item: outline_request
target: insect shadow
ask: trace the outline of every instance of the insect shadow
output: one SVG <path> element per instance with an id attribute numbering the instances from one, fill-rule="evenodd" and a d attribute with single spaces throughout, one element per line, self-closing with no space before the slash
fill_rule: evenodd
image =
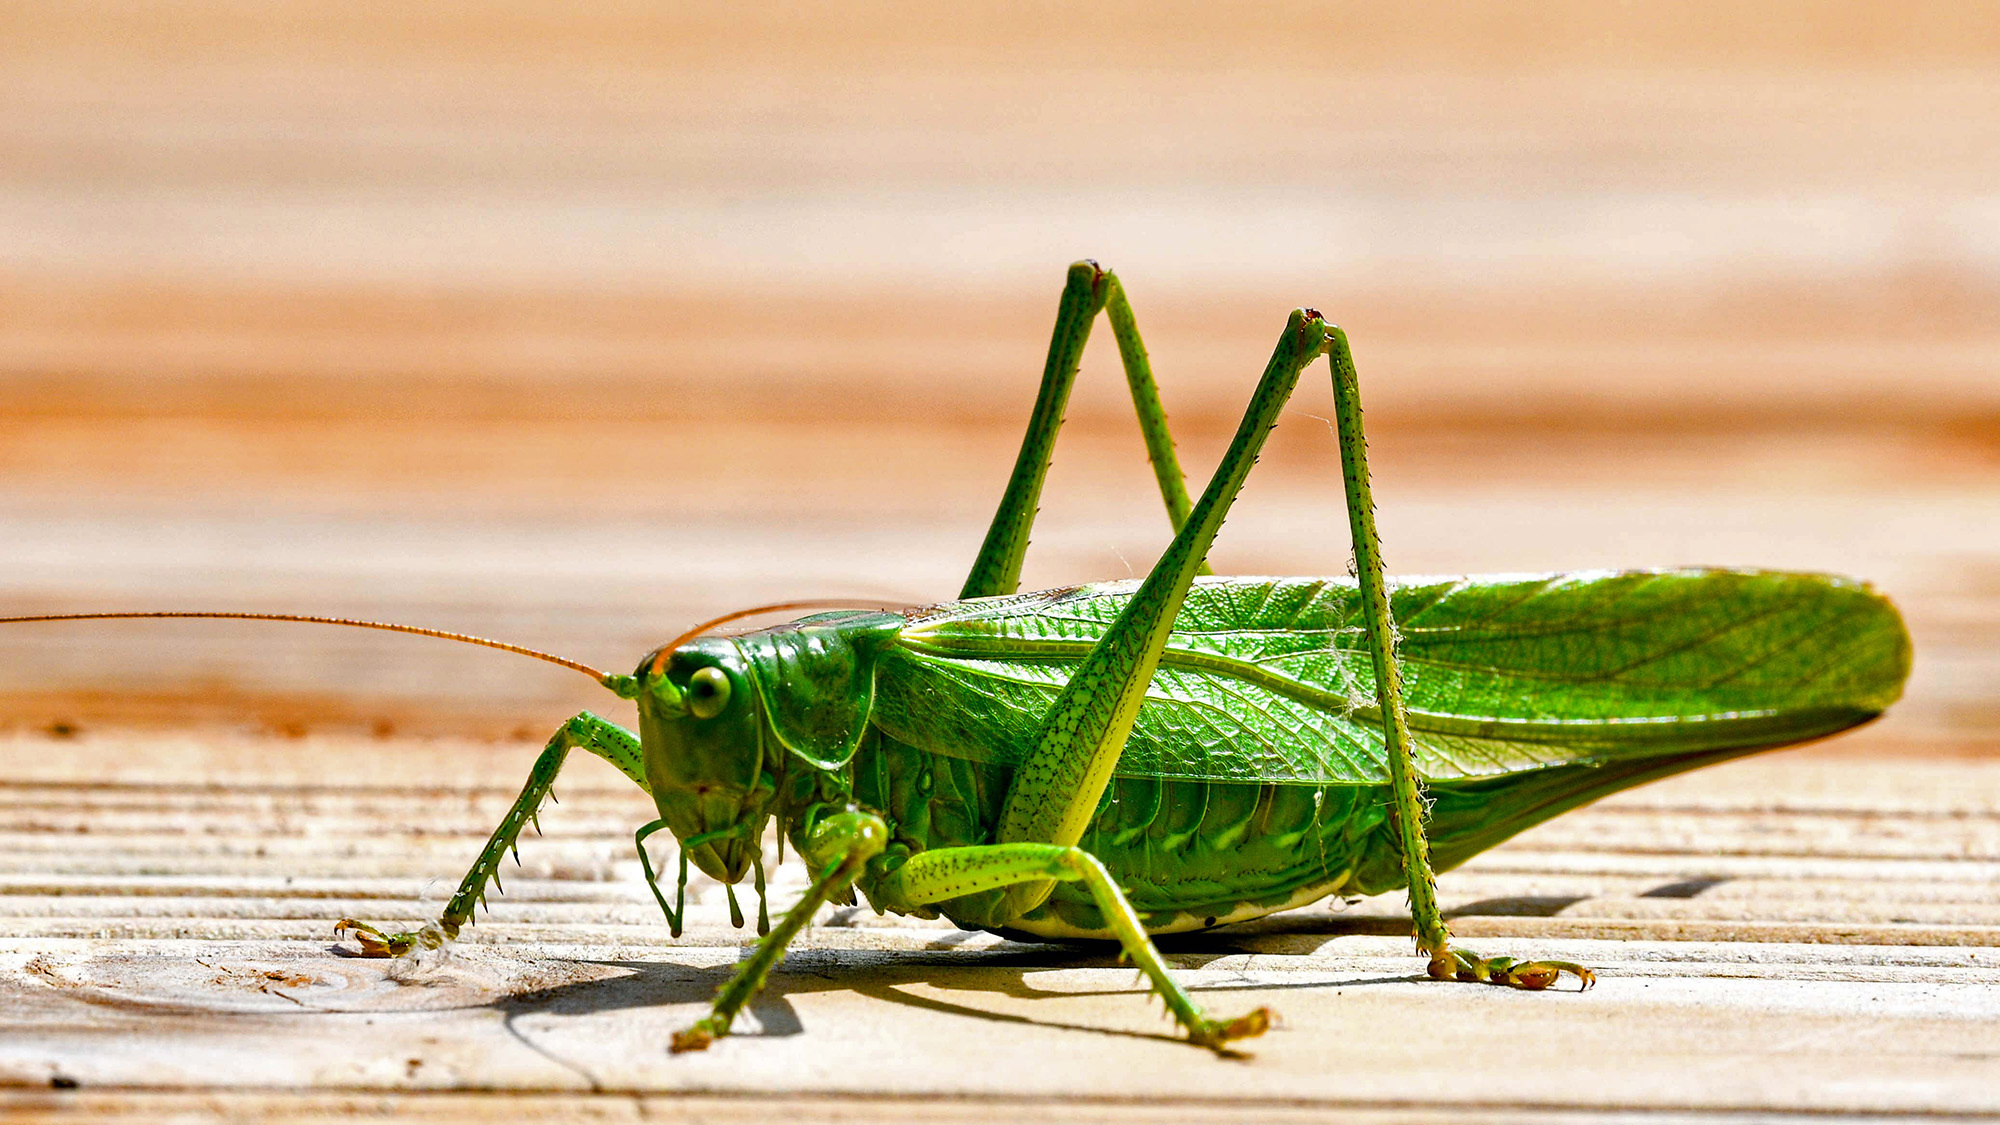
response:
<path id="1" fill-rule="evenodd" d="M 1159 947 L 1199 966 L 1204 952 L 1212 956 L 1240 954 L 1304 955 L 1319 952 L 1330 939 L 1354 936 L 1411 938 L 1411 923 L 1407 917 L 1294 911 L 1233 924 L 1226 930 L 1157 938 Z M 1466 903 L 1442 912 L 1451 921 L 1482 917 L 1555 917 L 1568 907 L 1590 899 L 1590 895 L 1520 895 L 1495 897 Z M 1351 984 L 1392 983 L 1425 979 L 1422 971 L 1405 975 L 1344 983 Z"/>
<path id="2" fill-rule="evenodd" d="M 1020 1000 L 1117 995 L 1143 990 L 1143 984 L 1090 990 L 1039 988 L 1027 976 L 1035 971 L 1118 967 L 1117 947 L 1108 943 L 1003 943 L 995 947 L 967 950 L 958 947 L 970 934 L 946 933 L 923 949 L 891 951 L 795 950 L 774 970 L 760 996 L 748 1007 L 759 1029 L 747 1034 L 778 1038 L 802 1034 L 806 1029 L 791 998 L 819 992 L 842 991 L 911 1008 L 1010 1025 L 1079 1031 L 1141 1040 L 1179 1041 L 1169 1025 L 1153 1033 L 1026 1016 L 913 991 L 1002 995 Z M 555 985 L 508 995 L 486 1005 L 501 1013 L 519 1038 L 518 1020 L 527 1016 L 579 1017 L 612 1012 L 708 1002 L 735 970 L 735 965 L 693 966 L 668 961 L 584 960 L 576 964 L 621 971 L 616 975 Z M 1171 937 L 1162 945 L 1180 966 L 1198 969 L 1220 958 L 1262 951 L 1246 946 L 1225 932 Z M 1321 984 L 1241 980 L 1190 989 L 1196 992 L 1286 991 Z M 1417 974 L 1340 980 L 1340 987 L 1409 983 Z"/>

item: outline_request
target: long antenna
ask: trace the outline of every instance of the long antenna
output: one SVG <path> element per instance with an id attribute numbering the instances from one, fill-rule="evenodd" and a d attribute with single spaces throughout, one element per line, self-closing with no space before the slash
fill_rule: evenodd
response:
<path id="1" fill-rule="evenodd" d="M 526 647 L 472 635 L 407 625 L 342 618 L 286 614 L 235 612 L 113 612 L 109 613 L 79 613 L 0 617 L 0 624 L 62 621 L 140 619 L 216 619 L 291 622 L 344 626 L 402 633 L 448 640 L 500 650 L 530 657 L 580 672 L 603 684 L 610 678 L 605 673 L 584 663 Z"/>

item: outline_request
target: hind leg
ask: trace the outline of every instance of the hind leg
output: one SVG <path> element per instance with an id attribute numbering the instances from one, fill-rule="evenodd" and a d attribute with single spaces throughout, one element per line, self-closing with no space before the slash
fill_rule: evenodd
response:
<path id="1" fill-rule="evenodd" d="M 1010 480 L 960 595 L 961 599 L 1015 592 L 1046 473 L 1085 346 L 1097 315 L 1102 311 L 1111 323 L 1147 452 L 1171 524 L 1177 533 L 1188 519 L 1190 504 L 1163 406 L 1131 305 L 1116 275 L 1088 260 L 1075 263 L 1069 269 L 1037 399 Z"/>

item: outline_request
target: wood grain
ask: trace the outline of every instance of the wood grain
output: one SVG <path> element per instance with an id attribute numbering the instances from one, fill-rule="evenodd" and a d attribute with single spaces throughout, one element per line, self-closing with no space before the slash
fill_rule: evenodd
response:
<path id="1" fill-rule="evenodd" d="M 341 916 L 403 921 L 442 895 L 513 794 L 506 778 L 533 755 L 475 743 L 315 736 L 290 742 L 210 733 L 13 739 L 0 752 L 0 1076 L 16 1090 L 74 1081 L 87 1112 L 352 1113 L 370 1095 L 401 1112 L 468 1114 L 482 1102 L 421 1097 L 455 1089 L 533 1094 L 523 1112 L 614 1112 L 588 1096 L 701 1093 L 711 1114 L 916 1115 L 939 1095 L 963 1100 L 949 1112 L 995 1121 L 1049 1099 L 1083 1098 L 1108 1120 L 1150 1119 L 1167 1102 L 1224 1118 L 1400 1107 L 1416 1115 L 1620 1110 L 1994 1112 L 2000 1083 L 2000 768 L 1989 762 L 1860 759 L 1805 750 L 1734 764 L 1623 795 L 1530 832 L 1444 878 L 1445 903 L 1459 935 L 1480 949 L 1582 958 L 1605 975 L 1592 993 L 1531 995 L 1423 981 L 1398 901 L 1309 908 L 1170 947 L 1170 957 L 1218 1009 L 1270 1002 L 1286 1019 L 1243 1063 L 1179 1048 L 1124 970 L 1097 951 L 1024 946 L 931 923 L 831 908 L 785 962 L 747 1033 L 702 1056 L 667 1057 L 664 1036 L 694 1016 L 746 939 L 729 928 L 719 886 L 698 880 L 690 937 L 668 944 L 631 858 L 629 830 L 649 814 L 642 796 L 594 759 L 577 762 L 502 895 L 449 959 L 418 970 L 353 957 L 331 934 Z M 780 908 L 803 887 L 789 867 L 772 889 Z M 1888 1065 L 1856 1069 L 1860 1051 Z"/>

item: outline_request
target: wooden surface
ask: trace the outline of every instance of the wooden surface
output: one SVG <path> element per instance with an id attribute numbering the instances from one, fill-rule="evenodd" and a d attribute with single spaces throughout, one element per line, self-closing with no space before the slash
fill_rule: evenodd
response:
<path id="1" fill-rule="evenodd" d="M 698 1091 L 723 1120 L 780 1112 L 802 1095 L 837 1095 L 814 1112 L 878 1098 L 883 1117 L 926 1115 L 941 1096 L 966 1118 L 1003 1120 L 1082 1097 L 1106 1120 L 1168 1118 L 1165 1102 L 1229 1121 L 1310 1110 L 1405 1108 L 1420 1115 L 1621 1109 L 1995 1112 L 2000 1101 L 2000 762 L 1888 761 L 1805 750 L 1733 765 L 1621 796 L 1528 833 L 1443 881 L 1458 934 L 1477 949 L 1579 958 L 1604 974 L 1589 994 L 1529 994 L 1423 980 L 1398 901 L 1323 905 L 1170 947 L 1170 957 L 1218 1011 L 1271 1003 L 1284 1022 L 1237 1061 L 1183 1047 L 1125 969 L 1095 951 L 1030 946 L 855 909 L 830 909 L 789 958 L 742 1034 L 699 1056 L 668 1057 L 665 1039 L 693 1019 L 744 945 L 713 883 L 695 887 L 698 920 L 684 940 L 668 942 L 630 854 L 630 829 L 649 815 L 643 796 L 595 760 L 579 762 L 493 907 L 448 959 L 417 967 L 356 958 L 330 934 L 343 915 L 402 920 L 439 900 L 510 799 L 533 748 L 397 739 L 267 738 L 174 733 L 6 742 L 0 825 L 0 1069 L 21 1106 L 69 1105 L 71 1093 L 21 1097 L 21 1088 L 73 1081 L 102 1110 L 214 1106 L 242 1113 L 362 1104 L 470 1117 L 480 1103 L 438 1096 L 452 1090 L 529 1092 L 546 1112 L 574 1113 L 604 1094 L 651 1098 Z M 780 907 L 802 888 L 789 867 L 772 894 Z"/>
<path id="2" fill-rule="evenodd" d="M 1127 280 L 1195 483 L 1216 457 L 1290 307 L 1312 303 L 1350 330 L 1361 366 L 1388 563 L 1403 574 L 1737 563 L 1865 575 L 1904 609 L 1918 653 L 1907 696 L 1879 723 L 1824 744 L 1695 773 L 1556 820 L 1444 877 L 1443 895 L 1475 949 L 1573 956 L 1602 970 L 1592 993 L 1536 996 L 1418 981 L 1396 898 L 1301 911 L 1169 950 L 1220 1009 L 1270 1002 L 1287 1021 L 1238 1062 L 1171 1045 L 1125 971 L 1089 951 L 1018 946 L 945 928 L 829 911 L 799 944 L 747 1034 L 694 1059 L 663 1052 L 742 947 L 713 886 L 686 941 L 667 941 L 629 852 L 645 803 L 597 761 L 578 761 L 506 893 L 450 960 L 410 972 L 341 955 L 335 919 L 414 920 L 446 896 L 551 728 L 604 693 L 558 669 L 427 641 L 301 628 L 153 623 L 0 628 L 0 1112 L 71 1119 L 347 1118 L 1113 1120 L 2000 1114 L 2000 241 L 2000 22 L 1989 4 L 1943 2 L 1311 5 L 812 6 L 228 4 L 0 4 L 0 614 L 129 607 L 285 610 L 377 617 L 488 634 L 618 668 L 702 616 L 794 596 L 936 600 L 957 590 L 1013 458 L 1066 262 L 1097 255 Z M 1027 564 L 1031 586 L 1140 573 L 1167 539 L 1109 346 L 1088 354 Z M 1280 427 L 1214 555 L 1235 573 L 1340 573 L 1347 560 L 1324 387 L 1309 386 Z"/>

